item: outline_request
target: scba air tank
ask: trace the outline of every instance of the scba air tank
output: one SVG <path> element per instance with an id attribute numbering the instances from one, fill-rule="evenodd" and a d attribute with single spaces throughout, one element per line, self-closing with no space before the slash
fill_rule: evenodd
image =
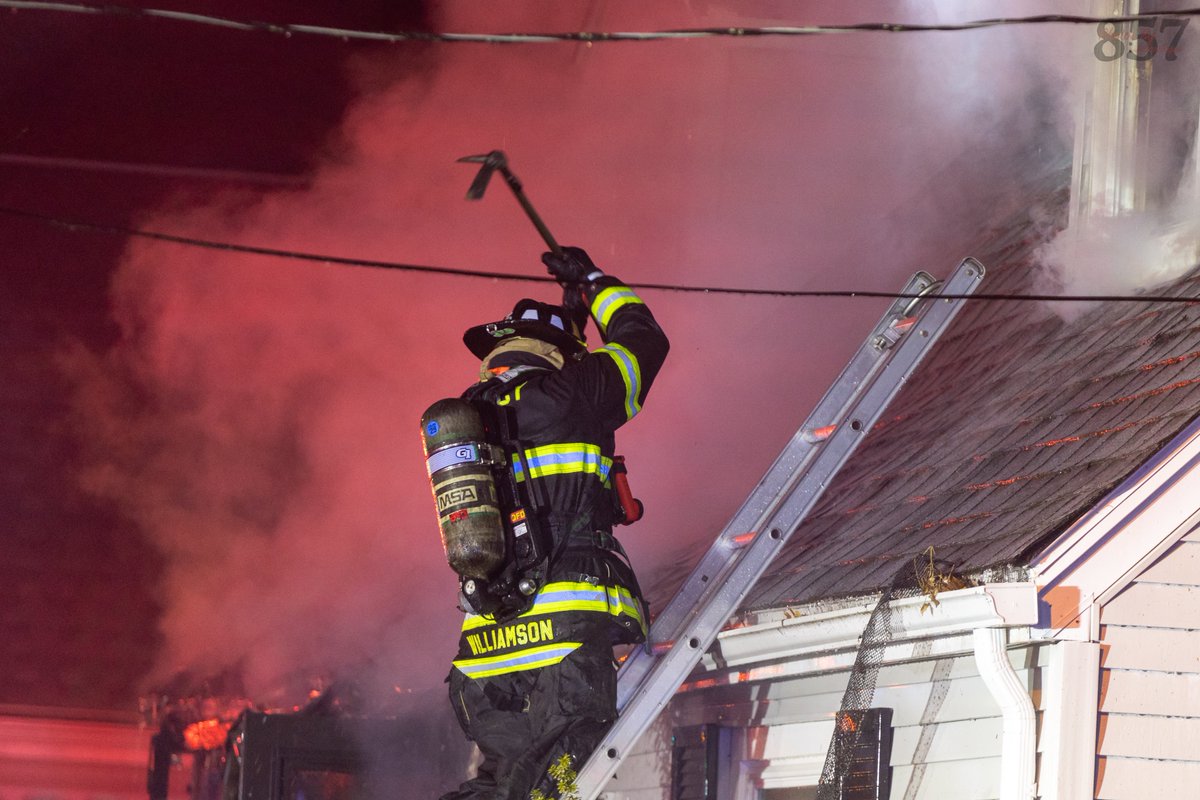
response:
<path id="1" fill-rule="evenodd" d="M 434 403 L 421 417 L 421 433 L 438 517 L 440 532 L 448 563 L 455 572 L 466 578 L 487 579 L 505 563 L 505 538 L 495 483 L 491 468 L 495 461 L 492 448 L 486 441 L 484 426 L 479 414 L 468 402 L 457 398 L 447 398 Z"/>

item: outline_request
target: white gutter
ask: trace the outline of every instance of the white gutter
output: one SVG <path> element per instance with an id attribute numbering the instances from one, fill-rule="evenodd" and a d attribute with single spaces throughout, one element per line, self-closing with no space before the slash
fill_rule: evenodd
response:
<path id="1" fill-rule="evenodd" d="M 721 632 L 715 644 L 701 661 L 700 669 L 716 671 L 767 661 L 809 662 L 813 671 L 839 668 L 840 664 L 829 660 L 830 653 L 847 652 L 852 659 L 875 604 L 872 599 L 843 609 L 820 613 L 796 613 L 781 609 L 758 614 L 759 623 Z M 1038 617 L 1036 585 L 1029 583 L 994 583 L 965 589 L 938 593 L 936 606 L 924 595 L 896 600 L 891 605 L 892 643 L 899 645 L 914 640 L 953 636 L 984 628 L 1036 625 Z M 793 667 L 788 673 L 801 671 Z"/>
<path id="2" fill-rule="evenodd" d="M 1035 712 L 1031 699 L 1008 659 L 1006 647 L 1006 632 L 1001 628 L 979 628 L 974 631 L 975 661 L 983 680 L 1000 707 L 1002 716 L 1001 775 L 999 800 L 1029 800 L 1035 796 L 1035 773 L 1036 743 Z"/>

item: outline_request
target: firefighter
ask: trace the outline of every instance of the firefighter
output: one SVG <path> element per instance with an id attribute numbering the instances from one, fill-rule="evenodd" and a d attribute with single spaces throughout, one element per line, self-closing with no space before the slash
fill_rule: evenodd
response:
<path id="1" fill-rule="evenodd" d="M 493 404 L 515 422 L 513 436 L 522 450 L 511 466 L 541 530 L 547 554 L 538 589 L 514 615 L 467 612 L 449 680 L 451 702 L 465 735 L 479 746 L 483 758 L 476 775 L 441 800 L 527 800 L 535 787 L 548 797 L 559 796 L 548 769 L 568 754 L 573 769 L 582 765 L 616 716 L 616 672 L 612 646 L 645 642 L 648 615 L 632 569 L 612 531 L 624 513 L 613 492 L 614 431 L 638 413 L 668 351 L 668 341 L 643 301 L 629 287 L 598 269 L 583 249 L 567 246 L 560 255 L 545 253 L 541 260 L 563 287 L 562 307 L 522 299 L 505 320 L 468 329 L 463 342 L 481 361 L 480 383 L 463 395 Z M 581 333 L 589 315 L 599 330 L 604 346 L 588 353 Z"/>

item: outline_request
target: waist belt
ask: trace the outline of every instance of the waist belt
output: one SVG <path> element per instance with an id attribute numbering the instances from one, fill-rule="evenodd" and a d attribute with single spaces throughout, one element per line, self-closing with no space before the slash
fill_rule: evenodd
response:
<path id="1" fill-rule="evenodd" d="M 568 550 L 581 549 L 601 549 L 615 552 L 627 558 L 622 546 L 615 536 L 609 531 L 595 530 L 572 533 L 567 539 L 566 546 Z"/>

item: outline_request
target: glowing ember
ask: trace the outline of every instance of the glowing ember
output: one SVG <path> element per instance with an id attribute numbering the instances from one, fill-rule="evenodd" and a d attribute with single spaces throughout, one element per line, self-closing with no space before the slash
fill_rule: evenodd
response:
<path id="1" fill-rule="evenodd" d="M 1143 371 L 1148 371 L 1165 366 L 1174 365 L 1200 356 L 1200 351 L 1194 351 L 1177 356 L 1162 359 L 1158 361 L 1142 365 L 1138 368 Z"/>
<path id="2" fill-rule="evenodd" d="M 187 747 L 194 751 L 203 751 L 214 750 L 224 745 L 232 723 L 216 719 L 208 719 L 191 724 L 185 728 L 183 734 Z"/>
<path id="3" fill-rule="evenodd" d="M 1083 434 L 1059 438 L 1028 445 L 1022 448 L 1026 451 L 1045 447 L 1052 447 L 1081 441 L 1087 438 L 1101 437 L 1124 431 L 1142 425 L 1157 423 L 1163 418 L 1160 417 L 1153 417 L 1142 420 L 1129 422 L 1108 428 Z"/>
<path id="4" fill-rule="evenodd" d="M 1041 474 L 1037 475 L 1019 475 L 1008 478 L 966 485 L 964 488 L 969 491 L 973 491 L 1000 486 L 1008 486 L 1020 481 L 1043 477 L 1047 474 Z"/>
<path id="5" fill-rule="evenodd" d="M 1096 402 L 1089 404 L 1089 408 L 1102 408 L 1162 394 L 1192 385 L 1200 382 L 1200 377 L 1171 383 L 1160 387 L 1135 394 Z"/>

